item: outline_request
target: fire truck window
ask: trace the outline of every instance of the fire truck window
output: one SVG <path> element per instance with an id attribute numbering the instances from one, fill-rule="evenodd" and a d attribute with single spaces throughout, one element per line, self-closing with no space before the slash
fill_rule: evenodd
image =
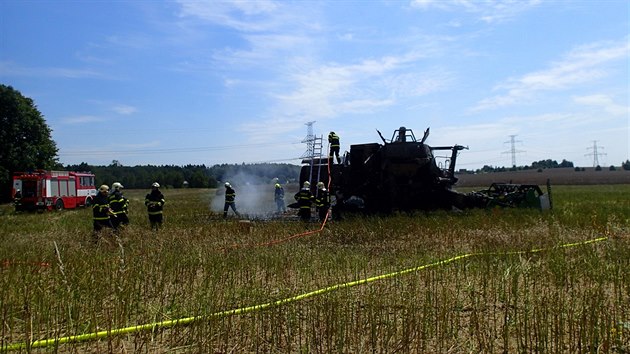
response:
<path id="1" fill-rule="evenodd" d="M 70 180 L 68 180 L 68 196 L 76 196 L 76 181 L 72 179 Z"/>
<path id="2" fill-rule="evenodd" d="M 52 178 L 51 181 L 51 188 L 49 196 L 59 196 L 59 186 L 58 179 L 56 178 Z"/>
<path id="3" fill-rule="evenodd" d="M 68 180 L 61 180 L 59 181 L 60 191 L 60 196 L 68 196 Z"/>

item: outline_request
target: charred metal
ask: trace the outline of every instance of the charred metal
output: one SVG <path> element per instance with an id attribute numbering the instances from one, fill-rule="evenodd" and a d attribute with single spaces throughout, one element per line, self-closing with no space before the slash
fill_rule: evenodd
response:
<path id="1" fill-rule="evenodd" d="M 550 200 L 538 186 L 505 184 L 493 184 L 489 189 L 470 193 L 462 193 L 452 190 L 458 180 L 455 174 L 455 169 L 458 153 L 469 148 L 459 145 L 434 147 L 426 144 L 429 134 L 429 129 L 425 130 L 421 139 L 417 140 L 412 130 L 401 127 L 393 132 L 392 138 L 388 141 L 378 132 L 382 142 L 351 145 L 349 152 L 345 153 L 341 164 L 334 164 L 331 158 L 304 159 L 300 175 L 300 185 L 307 180 L 314 186 L 319 181 L 330 182 L 329 188 L 335 199 L 333 211 L 359 211 L 367 213 L 390 213 L 394 211 L 400 211 L 505 207 L 530 207 L 545 209 L 550 207 Z M 444 161 L 438 164 L 436 156 L 445 152 Z"/>

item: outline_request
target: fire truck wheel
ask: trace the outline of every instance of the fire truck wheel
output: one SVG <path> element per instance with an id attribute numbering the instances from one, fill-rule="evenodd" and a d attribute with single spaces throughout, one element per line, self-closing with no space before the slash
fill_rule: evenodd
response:
<path id="1" fill-rule="evenodd" d="M 90 207 L 92 205 L 92 201 L 93 201 L 91 197 L 87 197 L 85 202 L 85 206 L 88 207 Z"/>
<path id="2" fill-rule="evenodd" d="M 64 208 L 64 204 L 62 199 L 58 199 L 55 204 L 55 209 L 58 210 L 63 210 Z"/>

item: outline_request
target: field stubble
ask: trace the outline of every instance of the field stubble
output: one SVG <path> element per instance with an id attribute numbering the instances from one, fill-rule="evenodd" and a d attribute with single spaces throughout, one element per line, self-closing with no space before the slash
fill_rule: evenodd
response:
<path id="1" fill-rule="evenodd" d="M 554 211 L 546 214 L 533 210 L 503 210 L 404 214 L 387 217 L 347 217 L 346 221 L 327 224 L 323 231 L 270 246 L 253 246 L 319 228 L 318 224 L 276 221 L 254 221 L 245 230 L 235 217 L 224 221 L 207 208 L 215 193 L 211 190 L 166 190 L 165 226 L 158 234 L 150 231 L 142 203 L 143 191 L 126 191 L 131 200 L 131 225 L 116 238 L 111 234 L 95 246 L 91 241 L 91 211 L 85 209 L 39 214 L 11 214 L 8 205 L 0 219 L 0 303 L 2 323 L 0 346 L 123 328 L 195 316 L 204 317 L 189 324 L 55 345 L 43 350 L 63 352 L 327 352 L 593 352 L 630 352 L 630 224 L 629 185 L 614 186 L 563 186 L 554 189 Z M 347 286 L 282 304 L 236 314 L 221 312 L 282 300 L 328 287 L 435 263 L 459 255 L 470 255 L 462 259 L 354 286 Z M 566 248 L 553 248 L 558 245 L 595 239 L 608 236 L 606 241 Z M 503 253 L 542 248 L 546 251 L 512 254 Z"/>

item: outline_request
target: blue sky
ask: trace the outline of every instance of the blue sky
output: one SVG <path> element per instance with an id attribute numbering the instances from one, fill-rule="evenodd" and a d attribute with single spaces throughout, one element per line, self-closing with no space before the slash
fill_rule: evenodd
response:
<path id="1" fill-rule="evenodd" d="M 543 159 L 568 160 L 585 167 L 592 166 L 596 156 L 601 166 L 617 165 L 630 158 L 629 106 L 630 2 L 623 0 L 546 0 L 482 1 L 457 0 L 373 1 L 49 1 L 5 0 L 0 3 L 0 83 L 12 86 L 34 101 L 52 129 L 62 163 L 108 164 L 115 159 L 124 165 L 199 164 L 282 162 L 298 164 L 306 149 L 307 122 L 314 121 L 312 132 L 325 137 L 332 129 L 341 136 L 342 152 L 352 144 L 380 142 L 376 128 L 388 139 L 400 125 L 412 129 L 418 138 L 430 126 L 429 145 L 468 145 L 458 158 L 458 168 L 477 169 L 484 165 L 499 166 L 523 165 Z"/>

